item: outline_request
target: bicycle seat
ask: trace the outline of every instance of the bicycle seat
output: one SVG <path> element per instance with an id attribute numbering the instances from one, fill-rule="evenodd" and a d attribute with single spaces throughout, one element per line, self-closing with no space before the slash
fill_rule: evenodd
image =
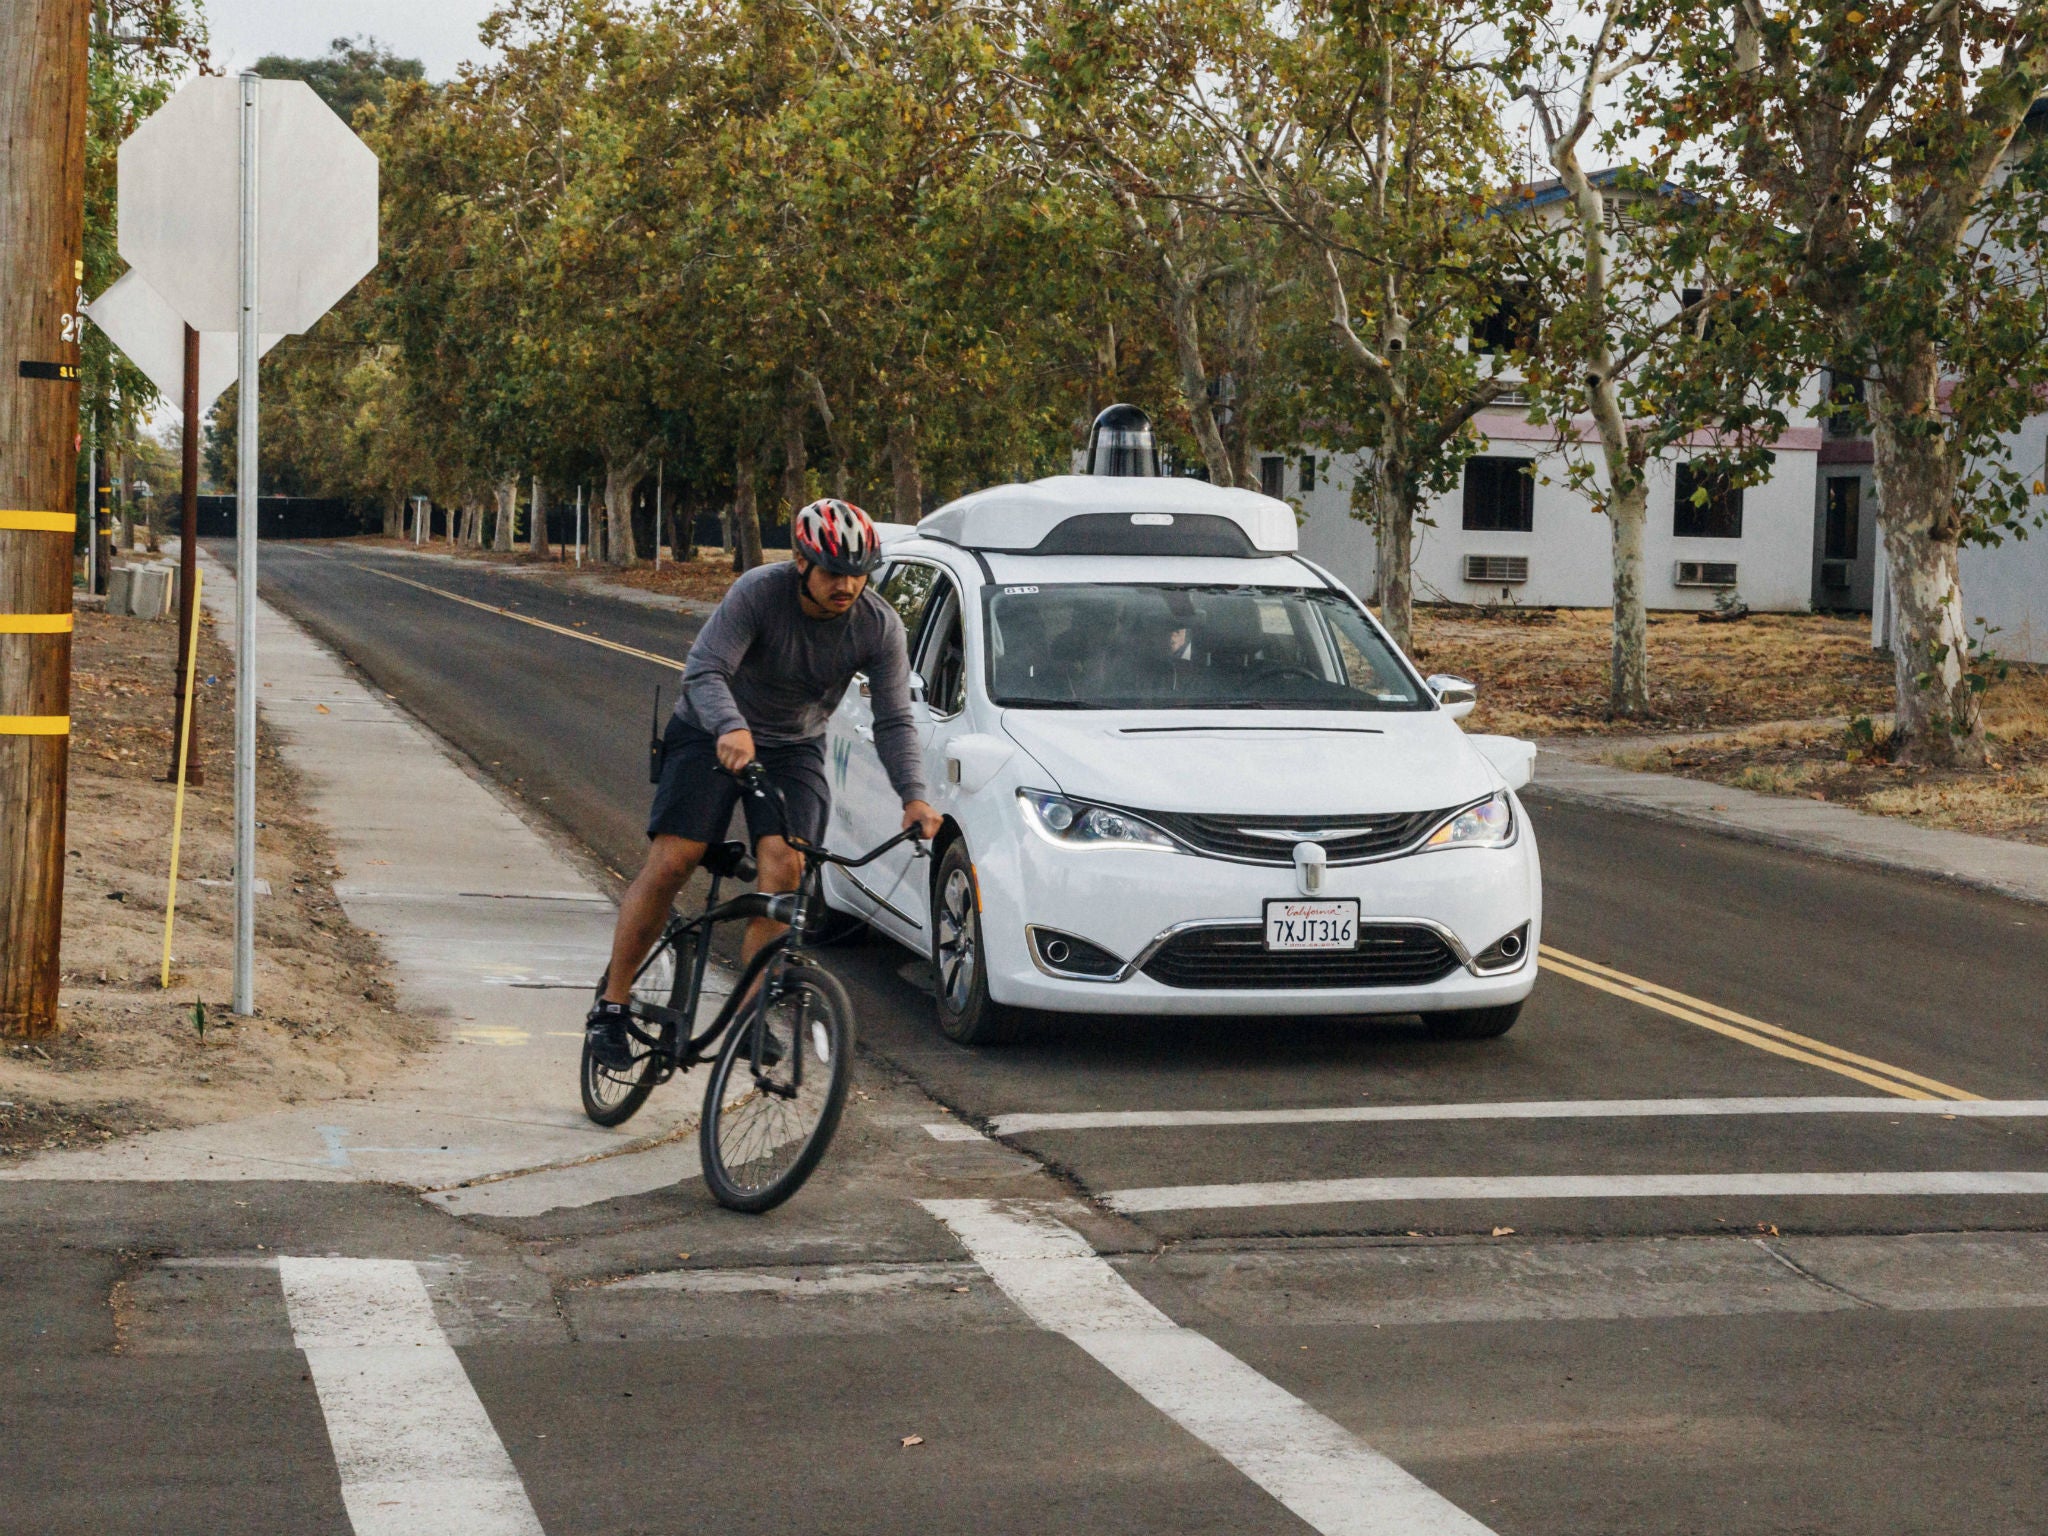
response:
<path id="1" fill-rule="evenodd" d="M 716 876 L 752 880 L 757 871 L 756 862 L 743 841 L 734 840 L 710 844 L 700 864 L 708 872 Z"/>

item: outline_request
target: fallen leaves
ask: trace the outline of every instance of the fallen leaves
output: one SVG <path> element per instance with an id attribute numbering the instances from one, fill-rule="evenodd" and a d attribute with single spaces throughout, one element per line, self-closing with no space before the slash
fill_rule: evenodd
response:
<path id="1" fill-rule="evenodd" d="M 924 1436 L 917 1434 L 911 1434 L 901 1437 L 899 1445 L 903 1448 L 909 1448 L 925 1444 Z"/>

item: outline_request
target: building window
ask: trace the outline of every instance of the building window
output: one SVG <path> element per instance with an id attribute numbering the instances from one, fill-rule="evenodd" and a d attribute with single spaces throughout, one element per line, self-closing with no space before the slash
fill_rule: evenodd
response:
<path id="1" fill-rule="evenodd" d="M 1299 467 L 1300 492 L 1305 495 L 1314 491 L 1316 483 L 1316 458 L 1314 454 L 1305 454 L 1301 456 Z"/>
<path id="2" fill-rule="evenodd" d="M 1743 490 L 1732 484 L 1726 470 L 1694 467 L 1691 463 L 1681 463 L 1677 468 L 1673 526 L 1676 537 L 1737 538 L 1742 537 Z"/>
<path id="3" fill-rule="evenodd" d="M 1857 476 L 1829 477 L 1827 481 L 1823 559 L 1852 561 L 1857 558 L 1860 542 L 1860 506 L 1861 478 Z"/>
<path id="4" fill-rule="evenodd" d="M 1260 461 L 1259 472 L 1261 491 L 1269 497 L 1280 498 L 1284 495 L 1284 482 L 1285 460 L 1279 456 L 1263 456 Z"/>
<path id="5" fill-rule="evenodd" d="M 1508 457 L 1476 457 L 1467 461 L 1464 472 L 1463 528 L 1473 531 L 1532 532 L 1534 483 L 1531 459 Z"/>

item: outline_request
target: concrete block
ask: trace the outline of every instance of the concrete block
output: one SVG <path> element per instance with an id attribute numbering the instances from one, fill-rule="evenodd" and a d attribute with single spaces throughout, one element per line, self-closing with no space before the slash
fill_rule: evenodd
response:
<path id="1" fill-rule="evenodd" d="M 106 610 L 110 615 L 130 615 L 134 575 L 134 567 L 117 565 L 108 574 L 108 588 L 106 596 Z"/>
<path id="2" fill-rule="evenodd" d="M 153 622 L 162 619 L 169 608 L 170 573 L 166 567 L 152 564 L 133 567 L 133 578 L 129 598 L 129 610 L 132 616 Z"/>

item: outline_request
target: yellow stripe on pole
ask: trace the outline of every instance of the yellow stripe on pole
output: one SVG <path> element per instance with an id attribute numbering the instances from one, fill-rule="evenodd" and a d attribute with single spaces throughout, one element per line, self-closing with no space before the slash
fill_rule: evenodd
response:
<path id="1" fill-rule="evenodd" d="M 57 614 L 0 614 L 0 634 L 51 634 L 72 632 L 74 628 L 74 615 L 70 613 Z"/>
<path id="2" fill-rule="evenodd" d="M 65 736 L 70 733 L 71 723 L 69 716 L 0 715 L 0 736 L 14 735 L 27 736 Z"/>
<path id="3" fill-rule="evenodd" d="M 10 510 L 0 510 L 0 530 L 38 531 L 75 534 L 77 523 L 76 514 Z"/>
<path id="4" fill-rule="evenodd" d="M 204 572 L 195 566 L 192 591 L 194 622 L 191 626 L 185 662 L 183 706 L 180 712 L 176 789 L 160 985 L 164 990 L 171 987 L 172 941 L 191 734 L 196 657 L 200 626 L 196 621 Z"/>

